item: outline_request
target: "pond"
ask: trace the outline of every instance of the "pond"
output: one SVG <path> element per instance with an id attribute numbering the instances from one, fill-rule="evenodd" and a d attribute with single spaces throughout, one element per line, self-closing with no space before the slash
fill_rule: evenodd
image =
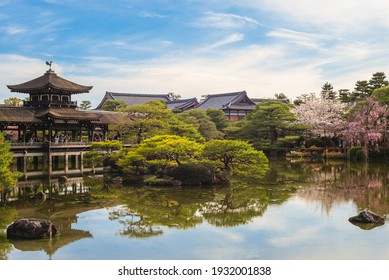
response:
<path id="1" fill-rule="evenodd" d="M 366 208 L 384 217 L 389 212 L 389 183 L 388 166 L 384 163 L 354 164 L 342 162 L 296 162 L 280 160 L 271 160 L 271 169 L 266 179 L 262 181 L 234 180 L 230 186 L 205 188 L 197 187 L 137 187 L 116 185 L 104 183 L 101 177 L 74 178 L 65 183 L 32 181 L 22 182 L 19 190 L 5 208 L 0 206 L 0 259 L 19 260 L 45 260 L 49 259 L 66 260 L 116 260 L 127 259 L 150 260 L 190 260 L 203 259 L 254 260 L 258 259 L 277 260 L 320 260 L 337 259 L 366 260 L 389 259 L 389 224 L 373 227 L 361 227 L 350 223 L 348 219 Z M 10 221 L 24 217 L 44 218 L 52 221 L 62 234 L 51 239 L 28 241 L 6 239 L 5 230 Z M 44 191 L 47 195 L 46 200 L 30 198 L 38 191 Z"/>

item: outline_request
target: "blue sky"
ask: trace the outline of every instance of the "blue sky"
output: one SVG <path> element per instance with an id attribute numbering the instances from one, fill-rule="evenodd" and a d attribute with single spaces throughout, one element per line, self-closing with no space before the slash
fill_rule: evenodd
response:
<path id="1" fill-rule="evenodd" d="M 246 90 L 250 97 L 274 97 L 275 93 L 284 93 L 292 99 L 304 93 L 319 92 L 324 82 L 330 82 L 336 90 L 344 88 L 353 90 L 356 80 L 369 80 L 374 72 L 383 71 L 389 76 L 389 3 L 385 0 L 241 0 L 237 1 L 201 0 L 157 0 L 153 1 L 127 0 L 0 0 L 0 103 L 11 96 L 26 97 L 22 94 L 11 94 L 5 85 L 21 83 L 42 75 L 47 69 L 45 60 L 53 60 L 53 68 L 60 76 L 81 84 L 94 86 L 90 94 L 76 96 L 78 100 L 90 100 L 96 106 L 107 91 L 147 93 L 164 93 L 173 92 L 185 98 L 199 97 L 203 94 L 228 92 Z"/>

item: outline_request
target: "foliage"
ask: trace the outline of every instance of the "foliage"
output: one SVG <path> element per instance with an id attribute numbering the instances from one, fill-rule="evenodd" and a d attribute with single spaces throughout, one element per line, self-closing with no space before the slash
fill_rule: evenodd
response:
<path id="1" fill-rule="evenodd" d="M 323 99 L 329 99 L 333 100 L 337 98 L 336 97 L 337 93 L 333 90 L 333 85 L 327 82 L 322 86 L 321 97 Z"/>
<path id="2" fill-rule="evenodd" d="M 202 153 L 202 145 L 192 140 L 187 139 L 187 138 L 174 135 L 159 135 L 151 138 L 147 139 L 137 148 L 137 152 L 144 156 L 148 160 L 164 162 L 168 163 L 174 161 L 177 165 L 181 165 L 181 161 L 195 158 Z"/>
<path id="3" fill-rule="evenodd" d="M 216 126 L 208 114 L 204 110 L 196 109 L 192 109 L 179 114 L 177 114 L 178 118 L 185 123 L 193 125 L 201 134 L 206 140 L 217 139 L 222 139 L 224 135 L 222 132 L 218 131 Z"/>
<path id="4" fill-rule="evenodd" d="M 255 150 L 252 145 L 244 141 L 236 140 L 212 140 L 204 144 L 203 155 L 209 159 L 215 161 L 220 161 L 223 165 L 223 170 L 229 174 L 246 175 L 254 177 L 263 177 L 266 173 L 268 169 L 268 159 L 262 151 Z"/>
<path id="5" fill-rule="evenodd" d="M 296 132 L 301 130 L 301 126 L 294 124 L 295 118 L 290 110 L 292 105 L 276 100 L 272 100 L 270 101 L 262 102 L 258 104 L 252 113 L 247 116 L 237 128 L 235 132 L 235 139 L 242 139 L 250 142 L 258 149 L 266 149 L 272 147 L 279 147 L 278 139 L 288 136 L 296 134 Z"/>
<path id="6" fill-rule="evenodd" d="M 9 98 L 4 100 L 4 106 L 9 107 L 19 107 L 23 106 L 23 100 L 19 98 L 15 97 L 11 97 Z"/>
<path id="7" fill-rule="evenodd" d="M 217 130 L 223 132 L 229 125 L 229 123 L 228 118 L 227 118 L 222 110 L 215 108 L 208 108 L 206 111 L 206 113 L 211 119 L 213 123 L 215 123 Z"/>
<path id="8" fill-rule="evenodd" d="M 0 192 L 1 196 L 0 197 L 3 202 L 5 202 L 6 198 L 7 191 L 13 187 L 17 182 L 18 173 L 13 171 L 11 167 L 13 160 L 13 156 L 10 150 L 10 146 L 9 142 L 4 140 L 5 138 L 5 133 L 1 132 L 0 135 L 0 175 L 1 173 L 0 180 Z"/>
<path id="9" fill-rule="evenodd" d="M 363 151 L 361 146 L 352 146 L 348 151 L 348 158 L 354 161 L 362 160 L 363 158 Z"/>
<path id="10" fill-rule="evenodd" d="M 83 100 L 83 102 L 82 100 L 79 106 L 79 108 L 83 110 L 87 110 L 91 108 L 92 106 L 91 102 L 87 100 Z"/>
<path id="11" fill-rule="evenodd" d="M 359 145 L 363 146 L 366 161 L 368 157 L 368 151 L 370 148 L 377 147 L 382 138 L 382 133 L 385 131 L 387 124 L 386 118 L 388 117 L 388 105 L 381 105 L 376 101 L 371 98 L 367 98 L 364 102 L 360 102 L 353 110 L 350 115 L 350 120 L 342 133 L 346 144 L 351 145 Z"/>
<path id="12" fill-rule="evenodd" d="M 180 181 L 184 185 L 209 185 L 214 184 L 218 182 L 217 178 L 215 166 L 209 163 L 197 162 L 189 163 L 178 166 L 172 170 L 169 174 L 171 176 L 176 180 Z"/>
<path id="13" fill-rule="evenodd" d="M 127 105 L 124 101 L 120 100 L 106 100 L 103 106 L 102 107 L 103 110 L 108 111 L 120 111 L 126 108 L 127 106 Z"/>
<path id="14" fill-rule="evenodd" d="M 389 86 L 384 86 L 386 87 L 383 87 L 373 90 L 371 97 L 375 100 L 379 102 L 382 105 L 387 104 L 385 105 L 389 105 Z"/>
<path id="15" fill-rule="evenodd" d="M 118 156 L 118 152 L 122 149 L 122 142 L 118 140 L 108 140 L 110 141 L 94 142 L 92 143 L 90 147 L 90 151 L 84 154 L 84 159 L 86 163 L 91 165 L 93 169 L 99 164 L 101 164 L 105 161 L 109 161 L 113 163 L 117 160 Z"/>
<path id="16" fill-rule="evenodd" d="M 295 115 L 298 122 L 309 126 L 309 131 L 315 136 L 333 136 L 338 132 L 342 125 L 342 123 L 345 105 L 339 101 L 330 99 L 322 98 L 318 98 L 314 95 L 306 100 L 306 102 L 299 105 L 292 109 L 292 113 Z"/>
<path id="17" fill-rule="evenodd" d="M 115 129 L 121 131 L 122 138 L 139 144 L 143 142 L 144 140 L 157 135 L 164 134 L 179 135 L 200 142 L 204 140 L 204 139 L 194 126 L 186 123 L 178 119 L 178 118 L 172 111 L 168 109 L 165 103 L 161 101 L 149 101 L 148 103 L 129 106 L 123 110 L 128 113 L 129 117 L 133 120 L 133 123 L 129 125 L 118 124 Z"/>

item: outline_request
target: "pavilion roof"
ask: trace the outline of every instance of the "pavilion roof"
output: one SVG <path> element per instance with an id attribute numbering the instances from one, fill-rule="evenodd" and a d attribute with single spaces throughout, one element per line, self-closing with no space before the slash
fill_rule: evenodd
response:
<path id="1" fill-rule="evenodd" d="M 197 106 L 195 107 L 199 109 L 205 110 L 209 108 L 215 108 L 223 110 L 229 109 L 246 110 L 253 110 L 256 104 L 248 97 L 246 91 L 239 91 L 241 92 L 236 92 L 217 94 L 212 94 L 208 95 L 206 99 Z"/>
<path id="2" fill-rule="evenodd" d="M 43 75 L 37 78 L 24 83 L 19 84 L 15 85 L 7 85 L 11 92 L 28 93 L 43 93 L 47 92 L 54 93 L 61 93 L 74 94 L 85 93 L 89 92 L 92 88 L 92 86 L 83 86 L 65 79 L 59 76 L 54 72 L 49 70 Z"/>
<path id="3" fill-rule="evenodd" d="M 130 106 L 132 105 L 143 104 L 153 100 L 157 100 L 165 102 L 165 103 L 171 101 L 169 98 L 168 94 L 153 94 L 131 93 L 125 93 L 111 92 L 107 91 L 103 99 L 97 107 L 96 109 L 101 109 L 106 101 L 109 100 L 120 100 L 124 102 L 128 105 Z"/>

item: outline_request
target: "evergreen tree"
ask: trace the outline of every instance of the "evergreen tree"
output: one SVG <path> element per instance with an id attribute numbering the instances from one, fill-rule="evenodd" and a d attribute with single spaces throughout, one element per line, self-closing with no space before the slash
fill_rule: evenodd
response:
<path id="1" fill-rule="evenodd" d="M 352 94 L 349 89 L 340 89 L 339 92 L 339 98 L 342 103 L 350 103 L 352 100 L 352 96 L 351 96 Z"/>
<path id="2" fill-rule="evenodd" d="M 324 99 L 329 99 L 333 100 L 336 99 L 336 95 L 337 95 L 336 91 L 333 90 L 333 86 L 329 83 L 327 82 L 320 88 L 322 89 L 321 94 L 321 98 Z"/>
<path id="3" fill-rule="evenodd" d="M 370 94 L 376 89 L 389 85 L 388 81 L 386 80 L 386 76 L 384 72 L 375 72 L 372 77 L 369 81 L 369 84 Z"/>
<path id="4" fill-rule="evenodd" d="M 352 94 L 351 95 L 351 101 L 358 101 L 363 99 L 369 96 L 371 92 L 369 84 L 369 82 L 365 80 L 360 80 L 356 82 L 354 90 Z"/>

